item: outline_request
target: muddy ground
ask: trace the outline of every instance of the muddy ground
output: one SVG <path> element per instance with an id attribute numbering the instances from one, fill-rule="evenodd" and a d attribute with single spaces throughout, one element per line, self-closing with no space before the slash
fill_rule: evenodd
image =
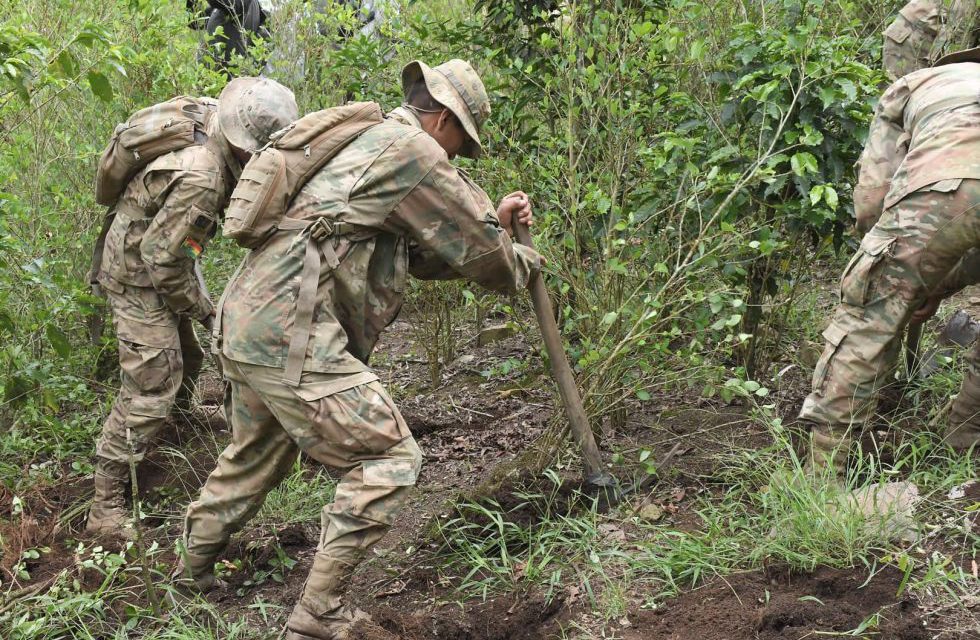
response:
<path id="1" fill-rule="evenodd" d="M 395 396 L 427 459 L 414 501 L 356 576 L 353 601 L 372 614 L 378 626 L 359 629 L 357 636 L 366 640 L 391 639 L 530 640 L 573 637 L 590 638 L 710 640 L 822 638 L 860 628 L 871 616 L 880 615 L 873 637 L 891 640 L 979 638 L 980 633 L 961 628 L 941 633 L 943 613 L 929 610 L 907 594 L 897 596 L 903 575 L 895 569 L 879 569 L 869 580 L 867 568 L 842 569 L 819 568 L 811 574 L 794 574 L 779 566 L 712 579 L 674 598 L 656 599 L 641 586 L 626 595 L 627 611 L 610 621 L 592 608 L 577 584 L 567 583 L 549 597 L 535 589 L 461 603 L 454 584 L 433 567 L 432 521 L 452 514 L 448 501 L 488 480 L 492 471 L 524 451 L 549 427 L 554 403 L 538 361 L 488 380 L 480 373 L 509 359 L 521 361 L 532 352 L 521 335 L 481 348 L 466 342 L 459 358 L 448 366 L 438 389 L 428 389 L 426 364 L 413 348 L 410 326 L 399 320 L 386 335 L 373 364 Z M 738 447 L 767 446 L 770 436 L 747 418 L 742 407 L 681 395 L 665 395 L 630 409 L 626 424 L 605 429 L 603 449 L 635 455 L 640 448 L 650 449 L 657 460 L 679 443 L 664 485 L 631 498 L 630 508 L 651 500 L 663 506 L 665 525 L 684 530 L 697 529 L 701 521 L 692 508 L 697 497 L 717 490 L 718 453 Z M 189 420 L 175 419 L 156 450 L 139 470 L 140 492 L 148 506 L 147 536 L 169 550 L 180 532 L 180 516 L 186 501 L 197 493 L 228 433 L 217 409 L 222 390 L 213 373 L 202 386 L 202 405 Z M 244 567 L 228 571 L 229 588 L 209 594 L 209 599 L 227 614 L 248 617 L 258 628 L 264 624 L 249 604 L 258 598 L 282 608 L 282 619 L 300 593 L 317 541 L 318 523 L 250 530 L 235 539 L 225 555 L 230 562 L 245 557 Z M 25 517 L 5 527 L 2 567 L 7 570 L 25 549 L 46 545 L 52 551 L 29 563 L 31 579 L 18 587 L 41 590 L 62 571 L 74 571 L 74 542 L 80 535 L 90 480 L 41 488 L 33 495 L 23 496 Z M 782 415 L 795 415 L 806 385 L 805 367 L 797 366 L 784 375 L 771 397 Z M 276 547 L 297 563 L 281 577 L 256 582 L 254 573 L 276 559 Z M 512 478 L 493 494 L 506 508 L 510 494 L 506 487 L 522 480 Z M 575 469 L 565 469 L 566 487 L 575 487 Z M 160 565 L 174 561 L 166 550 L 155 558 Z M 569 499 L 565 509 L 589 508 Z"/>

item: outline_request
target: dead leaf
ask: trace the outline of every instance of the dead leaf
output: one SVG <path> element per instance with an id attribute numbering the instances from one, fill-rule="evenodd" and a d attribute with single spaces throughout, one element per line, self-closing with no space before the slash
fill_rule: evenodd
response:
<path id="1" fill-rule="evenodd" d="M 599 525 L 598 529 L 605 539 L 612 541 L 622 542 L 626 540 L 626 533 L 618 526 L 611 523 L 606 523 Z"/>
<path id="2" fill-rule="evenodd" d="M 398 580 L 392 583 L 390 587 L 384 591 L 378 593 L 373 596 L 377 599 L 393 596 L 400 594 L 404 591 L 407 585 L 404 581 Z"/>
<path id="3" fill-rule="evenodd" d="M 650 522 L 655 522 L 663 517 L 664 513 L 663 509 L 658 505 L 650 503 L 643 506 L 638 513 L 639 517 Z"/>

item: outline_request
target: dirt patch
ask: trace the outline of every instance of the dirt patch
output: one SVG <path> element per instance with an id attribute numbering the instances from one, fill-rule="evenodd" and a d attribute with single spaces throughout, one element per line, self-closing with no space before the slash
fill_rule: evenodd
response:
<path id="1" fill-rule="evenodd" d="M 393 637 L 403 640 L 429 640 L 436 638 L 447 640 L 534 640 L 553 637 L 560 631 L 560 619 L 564 609 L 562 600 L 556 599 L 549 601 L 539 595 L 514 593 L 477 604 L 467 604 L 464 609 L 452 603 L 418 612 L 408 612 L 395 609 L 384 609 L 373 613 L 376 622 L 387 634 L 382 634 L 365 626 L 361 627 L 355 637 L 361 640 L 387 640 Z"/>
<path id="2" fill-rule="evenodd" d="M 739 574 L 716 580 L 702 588 L 683 594 L 652 611 L 644 610 L 630 617 L 632 628 L 624 633 L 624 640 L 688 640 L 795 640 L 820 634 L 853 632 L 858 637 L 875 633 L 877 637 L 893 640 L 926 640 L 931 637 L 915 603 L 907 597 L 895 597 L 902 579 L 902 573 L 892 568 L 882 570 L 869 580 L 863 569 L 841 570 L 823 567 L 810 574 L 796 574 L 780 569 Z M 862 633 L 855 631 L 863 626 Z"/>

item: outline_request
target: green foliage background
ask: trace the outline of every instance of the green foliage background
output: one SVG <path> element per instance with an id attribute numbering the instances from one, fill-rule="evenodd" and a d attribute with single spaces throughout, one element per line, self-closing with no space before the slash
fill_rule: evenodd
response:
<path id="1" fill-rule="evenodd" d="M 816 331 L 789 312 L 815 258 L 849 244 L 853 169 L 883 76 L 878 72 L 881 28 L 897 2 L 792 0 L 710 4 L 685 0 L 578 0 L 570 2 L 491 0 L 405 3 L 393 12 L 381 38 L 343 40 L 338 34 L 354 17 L 335 5 L 317 16 L 305 2 L 285 2 L 270 24 L 274 38 L 257 49 L 272 75 L 294 88 L 304 112 L 350 99 L 377 99 L 389 108 L 398 105 L 400 66 L 412 59 L 470 58 L 483 73 L 493 98 L 494 115 L 486 133 L 489 158 L 468 167 L 493 196 L 521 187 L 532 194 L 539 219 L 537 240 L 551 261 L 547 276 L 593 419 L 621 416 L 624 407 L 667 385 L 690 387 L 697 393 L 731 395 L 727 380 L 761 377 L 786 348 Z M 87 460 L 114 383 L 112 337 L 92 345 L 89 329 L 105 313 L 85 285 L 90 249 L 104 213 L 94 202 L 91 187 L 97 158 L 115 124 L 139 108 L 182 93 L 218 95 L 226 77 L 198 62 L 201 33 L 188 27 L 192 17 L 177 0 L 24 0 L 1 0 L 0 38 L 0 478 L 16 486 L 25 467 L 49 460 Z M 241 253 L 220 241 L 209 251 L 207 274 L 217 292 Z M 236 72 L 255 73 L 263 66 L 254 60 L 240 60 Z"/>

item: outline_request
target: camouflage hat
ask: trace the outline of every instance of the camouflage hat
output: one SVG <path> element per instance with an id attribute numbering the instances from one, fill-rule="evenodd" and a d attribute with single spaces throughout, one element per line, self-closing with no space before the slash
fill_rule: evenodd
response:
<path id="1" fill-rule="evenodd" d="M 409 63 L 402 71 L 402 80 L 403 92 L 407 96 L 412 86 L 419 80 L 423 80 L 433 98 L 452 112 L 458 119 L 467 133 L 469 139 L 460 151 L 460 155 L 476 159 L 483 153 L 479 137 L 479 130 L 491 113 L 489 98 L 482 81 L 477 73 L 468 62 L 458 59 L 453 59 L 433 68 L 418 60 Z"/>
<path id="2" fill-rule="evenodd" d="M 933 65 L 935 67 L 943 65 L 965 62 L 980 62 L 980 47 L 976 47 L 962 50 L 947 54 L 939 58 Z"/>
<path id="3" fill-rule="evenodd" d="M 274 80 L 258 77 L 233 78 L 219 96 L 218 117 L 222 132 L 230 144 L 246 151 L 254 151 L 264 146 L 268 141 L 271 134 L 289 124 L 298 118 L 298 109 L 293 92 Z"/>

